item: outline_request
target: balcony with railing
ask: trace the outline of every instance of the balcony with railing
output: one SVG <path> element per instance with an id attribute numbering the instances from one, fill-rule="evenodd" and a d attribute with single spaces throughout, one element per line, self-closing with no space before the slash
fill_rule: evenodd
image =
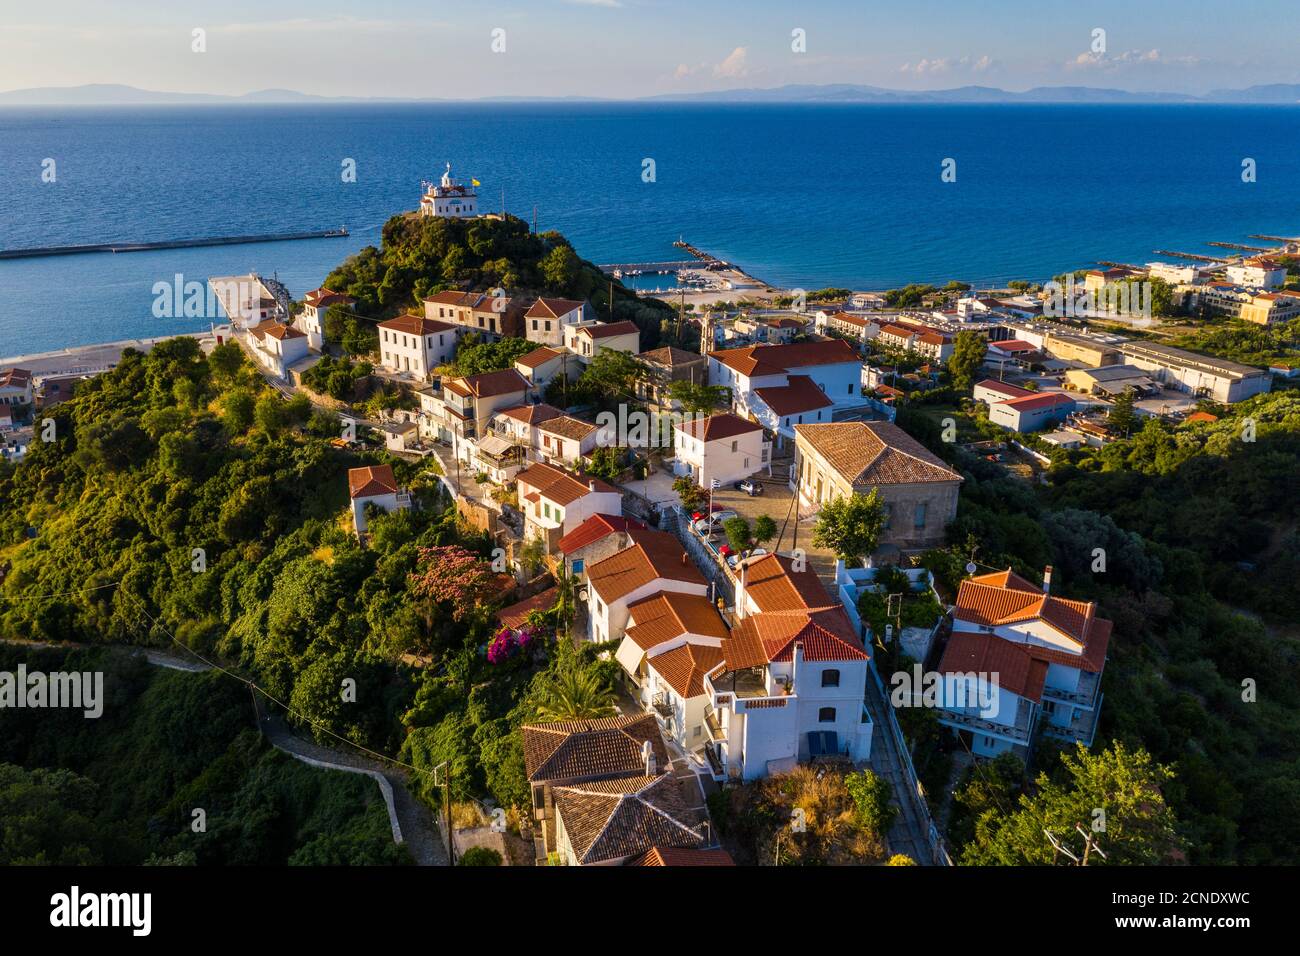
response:
<path id="1" fill-rule="evenodd" d="M 1078 707 L 1093 708 L 1097 701 L 1101 675 L 1096 672 L 1081 671 L 1076 691 L 1067 691 L 1052 687 L 1048 685 L 1043 687 L 1043 697 L 1051 700 L 1065 703 Z"/>
<path id="2" fill-rule="evenodd" d="M 1063 726 L 1045 722 L 1043 729 L 1044 735 L 1069 741 L 1078 741 L 1090 747 L 1096 731 L 1101 709 L 1101 698 L 1099 698 L 1095 707 L 1091 709 L 1080 710 L 1072 714 L 1070 725 Z"/>
<path id="3" fill-rule="evenodd" d="M 940 722 L 956 728 L 969 730 L 988 735 L 1000 736 L 1021 743 L 1028 743 L 1033 731 L 1037 710 L 1037 706 L 1022 697 L 1018 702 L 1017 714 L 1013 724 L 994 721 L 982 716 L 978 710 L 972 712 L 944 709 L 939 710 Z"/>

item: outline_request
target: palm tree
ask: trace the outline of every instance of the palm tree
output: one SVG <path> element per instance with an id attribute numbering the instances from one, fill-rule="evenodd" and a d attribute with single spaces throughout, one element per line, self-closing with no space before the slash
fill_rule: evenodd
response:
<path id="1" fill-rule="evenodd" d="M 616 711 L 613 705 L 615 691 L 600 678 L 595 670 L 571 663 L 559 668 L 542 695 L 538 708 L 538 716 L 545 721 L 560 721 L 603 718 L 615 715 Z"/>

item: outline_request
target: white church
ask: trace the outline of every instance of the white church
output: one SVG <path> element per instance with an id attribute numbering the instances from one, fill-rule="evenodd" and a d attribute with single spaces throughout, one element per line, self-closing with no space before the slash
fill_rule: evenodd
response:
<path id="1" fill-rule="evenodd" d="M 427 217 L 468 218 L 478 216 L 477 195 L 473 188 L 479 185 L 477 180 L 471 179 L 469 186 L 451 177 L 451 165 L 448 161 L 445 171 L 438 184 L 424 182 L 425 192 L 420 201 L 420 215 Z"/>

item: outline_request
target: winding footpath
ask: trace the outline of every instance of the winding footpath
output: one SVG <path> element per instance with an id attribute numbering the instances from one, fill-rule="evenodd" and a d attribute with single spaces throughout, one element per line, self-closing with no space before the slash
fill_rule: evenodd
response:
<path id="1" fill-rule="evenodd" d="M 253 699 L 254 719 L 260 732 L 275 748 L 300 761 L 319 768 L 367 775 L 376 781 L 386 806 L 395 843 L 407 845 L 416 864 L 423 866 L 447 866 L 449 862 L 441 831 L 429 808 L 413 794 L 404 770 L 365 755 L 319 744 L 296 733 L 280 716 L 268 713 L 263 695 L 250 689 Z M 211 666 L 165 649 L 69 643 L 36 642 L 0 638 L 0 643 L 18 646 L 54 648 L 83 647 L 109 647 L 141 655 L 152 665 L 168 669 L 196 673 L 212 670 Z"/>

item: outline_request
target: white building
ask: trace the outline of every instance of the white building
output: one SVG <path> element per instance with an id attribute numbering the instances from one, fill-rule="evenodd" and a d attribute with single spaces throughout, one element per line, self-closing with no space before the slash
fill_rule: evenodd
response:
<path id="1" fill-rule="evenodd" d="M 524 314 L 525 327 L 524 335 L 528 340 L 544 345 L 561 347 L 565 345 L 567 328 L 580 325 L 592 319 L 590 307 L 585 301 L 541 297 L 536 300 Z"/>
<path id="2" fill-rule="evenodd" d="M 246 330 L 247 340 L 253 356 L 259 364 L 276 376 L 287 379 L 289 367 L 309 354 L 309 342 L 307 334 L 292 326 L 282 324 L 274 319 L 268 319 Z"/>
<path id="3" fill-rule="evenodd" d="M 386 512 L 410 508 L 410 495 L 399 489 L 390 464 L 350 469 L 348 473 L 349 493 L 354 526 L 359 535 L 367 531 L 365 511 L 366 505 L 372 504 Z"/>
<path id="4" fill-rule="evenodd" d="M 477 441 L 487 435 L 494 415 L 501 410 L 524 404 L 528 388 L 527 383 L 513 368 L 454 378 L 442 378 L 439 386 L 418 390 L 421 407 L 421 433 L 427 437 L 450 444 L 457 460 L 472 466 Z"/>
<path id="5" fill-rule="evenodd" d="M 726 485 L 762 471 L 770 472 L 771 443 L 767 439 L 763 426 L 729 413 L 721 413 L 705 418 L 690 418 L 674 426 L 674 475 L 689 475 L 698 486 L 709 489 L 713 480 Z"/>
<path id="6" fill-rule="evenodd" d="M 1201 283 L 1204 279 L 1205 267 L 1194 264 L 1189 265 L 1160 262 L 1152 262 L 1147 264 L 1149 278 L 1162 280 L 1172 285 L 1193 285 Z"/>
<path id="7" fill-rule="evenodd" d="M 564 330 L 565 347 L 585 364 L 591 361 L 599 351 L 614 350 L 636 355 L 640 350 L 639 329 L 633 322 L 625 320 L 612 323 L 590 322 L 580 326 L 566 326 Z"/>
<path id="8" fill-rule="evenodd" d="M 32 405 L 33 399 L 32 372 L 19 368 L 10 368 L 0 372 L 0 405 Z"/>
<path id="9" fill-rule="evenodd" d="M 831 422 L 834 402 L 806 375 L 790 375 L 786 385 L 756 388 L 750 396 L 749 411 L 753 418 L 775 435 L 778 449 L 784 449 L 786 442 L 795 440 L 795 427 L 801 424 Z"/>
<path id="10" fill-rule="evenodd" d="M 545 462 L 563 467 L 573 466 L 581 459 L 591 454 L 597 445 L 598 429 L 596 425 L 567 415 L 560 415 L 546 420 L 538 426 L 540 442 L 536 450 L 536 457 Z"/>
<path id="11" fill-rule="evenodd" d="M 552 380 L 567 373 L 570 355 L 563 347 L 557 348 L 542 346 L 517 358 L 514 368 L 529 382 L 533 396 L 540 398 Z"/>
<path id="12" fill-rule="evenodd" d="M 434 369 L 451 361 L 455 351 L 459 330 L 454 324 L 429 319 L 416 314 L 405 314 L 378 324 L 380 365 L 394 372 L 409 373 L 421 381 L 426 380 Z"/>
<path id="13" fill-rule="evenodd" d="M 630 546 L 587 566 L 588 639 L 594 641 L 622 640 L 630 615 L 630 606 L 642 599 L 665 592 L 676 592 L 704 596 L 709 592 L 709 584 L 674 536 L 664 531 L 628 531 Z"/>
<path id="14" fill-rule="evenodd" d="M 1091 747 L 1102 702 L 1100 685 L 1113 623 L 1096 615 L 1096 604 L 1050 595 L 1051 571 L 1048 567 L 1041 589 L 1008 570 L 962 580 L 952 614 L 952 632 L 938 666 L 943 678 L 939 721 L 965 737 L 973 753 L 988 757 L 1011 749 L 1023 756 L 1038 726 L 1046 735 Z"/>
<path id="15" fill-rule="evenodd" d="M 830 340 L 782 345 L 754 346 L 709 352 L 708 384 L 728 386 L 731 390 L 732 410 L 738 415 L 759 421 L 778 435 L 778 447 L 793 436 L 789 419 L 813 420 L 819 411 L 825 411 L 825 421 L 831 421 L 830 406 L 859 406 L 865 403 L 860 390 L 862 362 L 853 347 L 843 340 Z M 810 390 L 810 386 L 819 390 L 826 403 Z"/>
<path id="16" fill-rule="evenodd" d="M 419 215 L 426 217 L 468 218 L 478 216 L 477 195 L 473 188 L 479 184 L 473 179 L 468 186 L 451 177 L 451 165 L 448 161 L 445 171 L 438 184 L 425 183 L 425 192 L 420 201 Z"/>
<path id="17" fill-rule="evenodd" d="M 356 300 L 349 296 L 322 287 L 305 294 L 303 301 L 303 310 L 294 318 L 293 325 L 308 336 L 309 347 L 316 351 L 322 351 L 325 343 L 324 322 L 326 313 L 331 306 L 336 305 L 347 307 L 354 305 Z"/>
<path id="18" fill-rule="evenodd" d="M 1236 285 L 1259 289 L 1275 289 L 1284 285 L 1287 277 L 1286 265 L 1267 258 L 1247 259 L 1238 265 L 1230 265 L 1225 270 L 1228 279 Z"/>
<path id="19" fill-rule="evenodd" d="M 578 473 L 572 473 L 545 463 L 537 462 L 515 476 L 519 507 L 524 515 L 524 539 L 540 538 L 547 544 L 547 554 L 554 553 L 559 540 L 594 514 L 622 515 L 622 492 L 600 479 Z"/>
<path id="20" fill-rule="evenodd" d="M 644 708 L 658 717 L 663 732 L 687 752 L 701 750 L 707 743 L 704 724 L 708 703 L 702 677 L 723 661 L 721 646 L 730 633 L 714 605 L 705 595 L 669 590 L 635 601 L 628 606 L 628 617 L 616 655 Z"/>
<path id="21" fill-rule="evenodd" d="M 1126 363 L 1149 372 L 1164 385 L 1199 396 L 1203 395 L 1224 403 L 1238 402 L 1270 390 L 1271 378 L 1266 370 L 1191 352 L 1155 342 L 1129 341 L 1118 345 Z"/>
<path id="22" fill-rule="evenodd" d="M 703 678 L 708 704 L 705 716 L 706 753 L 716 779 L 752 780 L 792 769 L 797 763 L 828 755 L 862 762 L 870 758 L 873 727 L 865 703 L 870 658 L 843 606 L 830 596 L 813 570 L 795 570 L 792 557 L 770 554 L 741 562 L 735 609 L 738 622 L 722 647 L 723 661 Z"/>

